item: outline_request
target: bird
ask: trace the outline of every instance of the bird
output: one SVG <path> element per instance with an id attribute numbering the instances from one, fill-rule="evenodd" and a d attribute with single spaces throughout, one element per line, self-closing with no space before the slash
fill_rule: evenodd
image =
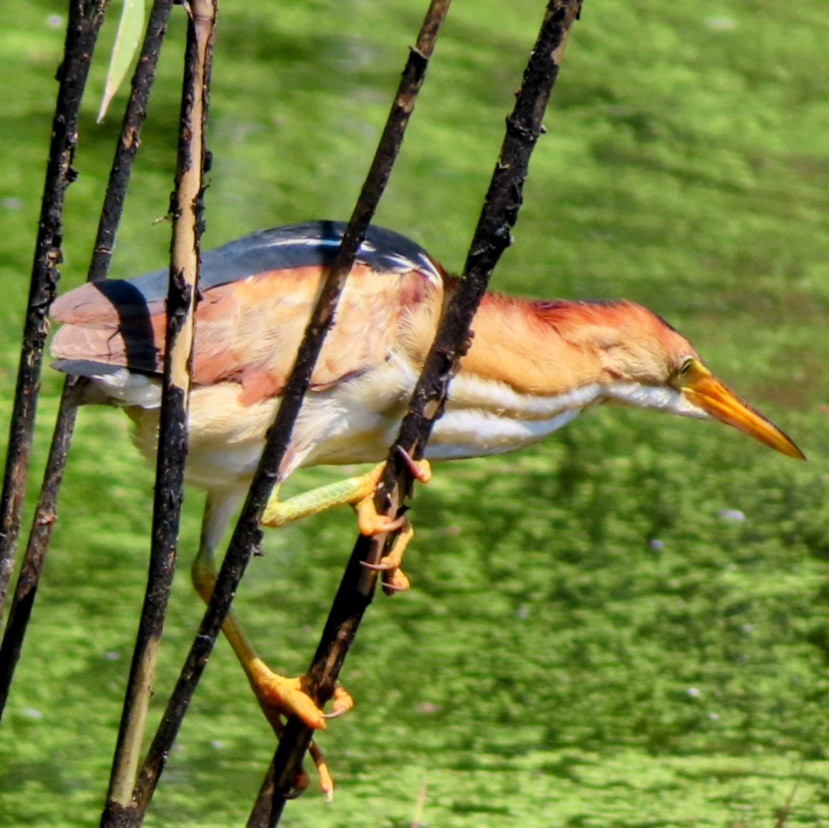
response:
<path id="1" fill-rule="evenodd" d="M 713 375 L 689 341 L 659 316 L 632 301 L 537 300 L 487 292 L 475 314 L 469 346 L 450 385 L 444 413 L 436 423 L 422 463 L 411 465 L 422 481 L 429 478 L 428 462 L 506 453 L 536 443 L 599 404 L 617 404 L 724 422 L 788 457 L 805 459 L 803 453 L 783 431 L 745 402 Z M 203 600 L 209 601 L 216 580 L 215 549 L 248 489 L 322 282 L 338 250 L 346 225 L 335 221 L 312 221 L 256 232 L 203 254 L 197 297 L 185 480 L 207 491 L 199 551 L 192 566 L 192 581 Z M 357 508 L 361 533 L 370 534 L 390 528 L 370 507 L 381 467 L 283 500 L 278 487 L 298 468 L 381 462 L 388 453 L 437 330 L 441 313 L 461 283 L 418 244 L 392 230 L 371 226 L 360 247 L 323 348 L 262 522 L 275 527 L 348 503 Z M 130 279 L 90 282 L 58 297 L 50 313 L 59 326 L 50 345 L 56 370 L 87 379 L 82 403 L 120 405 L 134 423 L 134 442 L 147 460 L 155 460 L 165 342 L 167 269 Z M 302 680 L 275 674 L 256 653 L 232 612 L 222 627 L 260 702 L 283 715 L 298 715 L 309 728 L 325 729 L 327 716 L 305 692 Z M 387 567 L 386 578 L 392 588 L 404 588 L 408 582 L 399 570 L 401 551 Z M 350 708 L 352 700 L 344 691 L 334 695 L 335 714 Z"/>

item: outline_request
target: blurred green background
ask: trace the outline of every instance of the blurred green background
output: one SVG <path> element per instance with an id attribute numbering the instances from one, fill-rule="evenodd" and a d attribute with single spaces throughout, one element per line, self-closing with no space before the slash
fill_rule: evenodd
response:
<path id="1" fill-rule="evenodd" d="M 829 609 L 827 317 L 829 310 L 829 5 L 825 2 L 585 0 L 534 159 L 514 242 L 495 276 L 495 287 L 540 297 L 632 298 L 656 310 L 687 335 L 718 374 L 789 432 L 810 458 L 806 465 L 789 461 L 721 426 L 616 409 L 596 410 L 540 446 L 513 456 L 439 466 L 433 484 L 418 489 L 413 516 L 418 534 L 406 560 L 413 590 L 371 607 L 342 675 L 358 706 L 320 738 L 340 787 L 331 807 L 313 791 L 287 808 L 285 826 L 753 826 L 829 824 Z M 97 825 L 106 785 L 146 571 L 152 476 L 130 444 L 127 419 L 112 409 L 81 411 L 50 556 L 0 735 L 0 825 Z M 426 4 L 389 0 L 289 1 L 221 5 L 208 140 L 215 159 L 207 196 L 207 248 L 258 228 L 313 218 L 346 218 L 356 197 Z M 445 27 L 377 222 L 409 234 L 451 269 L 461 268 L 543 3 L 457 2 Z M 7 430 L 65 22 L 65 6 L 39 1 L 0 7 L 0 70 L 7 83 L 0 107 L 0 342 L 3 434 Z M 218 643 L 148 816 L 148 826 L 243 825 L 273 749 L 273 739 L 225 642 Z M 307 666 L 355 534 L 354 516 L 343 510 L 266 535 L 266 556 L 253 560 L 237 599 L 237 610 L 273 667 L 295 674 Z M 116 251 L 113 275 L 132 275 L 164 264 L 171 230 L 162 221 L 173 179 L 184 11 L 176 8 Z M 94 123 L 119 7 L 114 6 L 99 45 L 80 129 L 79 178 L 68 194 L 62 290 L 83 281 L 124 95 L 103 125 Z M 153 715 L 158 716 L 202 613 L 186 572 L 197 538 L 202 496 L 190 490 L 183 519 L 181 566 L 170 607 Z M 61 380 L 45 370 L 29 503 L 36 492 Z M 317 470 L 292 477 L 293 491 L 334 479 L 341 471 Z"/>

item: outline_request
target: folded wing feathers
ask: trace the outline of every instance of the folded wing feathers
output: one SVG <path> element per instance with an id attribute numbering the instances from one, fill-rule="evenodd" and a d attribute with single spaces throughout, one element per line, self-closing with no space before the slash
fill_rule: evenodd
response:
<path id="1" fill-rule="evenodd" d="M 193 380 L 196 386 L 235 381 L 242 386 L 241 401 L 247 405 L 280 393 L 293 365 L 297 349 L 320 287 L 324 270 L 316 263 L 258 272 L 224 282 L 212 273 L 213 286 L 204 287 L 197 309 Z M 421 248 L 390 231 L 376 231 L 368 240 L 350 277 L 338 309 L 336 323 L 328 338 L 312 378 L 313 387 L 325 387 L 385 360 L 398 342 L 400 318 L 425 299 L 440 297 L 442 272 Z M 61 370 L 90 376 L 89 364 L 98 362 L 144 374 L 159 374 L 162 368 L 166 318 L 158 284 L 163 281 L 161 271 L 129 282 L 113 280 L 87 284 L 59 298 L 52 307 L 52 316 L 63 324 L 52 341 L 52 355 L 62 360 Z M 308 235 L 304 240 L 288 227 L 260 234 L 273 247 L 282 231 L 294 232 L 291 256 L 297 257 L 297 244 L 312 248 L 320 223 L 297 226 Z M 242 239 L 205 256 L 215 264 L 215 253 L 238 260 L 245 249 Z M 84 366 L 70 371 L 69 365 Z"/>

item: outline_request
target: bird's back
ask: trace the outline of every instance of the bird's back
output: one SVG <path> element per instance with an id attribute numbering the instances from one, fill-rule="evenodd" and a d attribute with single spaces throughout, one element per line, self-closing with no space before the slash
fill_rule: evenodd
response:
<path id="1" fill-rule="evenodd" d="M 193 368 L 193 386 L 207 387 L 221 383 L 237 383 L 242 404 L 248 405 L 281 394 L 327 267 L 334 259 L 345 226 L 340 222 L 318 221 L 266 230 L 235 241 L 205 254 L 201 268 Z M 347 377 L 356 376 L 385 361 L 396 347 L 407 320 L 421 304 L 441 303 L 443 271 L 422 248 L 399 234 L 372 227 L 361 247 L 330 334 L 312 379 L 314 389 L 324 389 Z M 167 270 L 159 270 L 129 281 L 113 280 L 87 284 L 62 296 L 54 304 L 51 315 L 62 324 L 53 341 L 52 354 L 59 359 L 55 366 L 68 373 L 96 377 L 114 387 L 124 377 L 124 368 L 139 386 L 143 376 L 156 377 L 162 372 L 166 319 Z"/>

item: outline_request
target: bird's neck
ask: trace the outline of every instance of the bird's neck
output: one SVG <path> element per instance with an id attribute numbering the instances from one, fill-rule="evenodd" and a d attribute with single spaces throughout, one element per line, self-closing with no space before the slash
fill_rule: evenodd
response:
<path id="1" fill-rule="evenodd" d="M 525 299 L 486 294 L 474 319 L 472 345 L 461 365 L 461 373 L 488 381 L 504 383 L 519 395 L 529 397 L 552 397 L 603 381 L 604 375 L 601 363 L 595 351 L 569 339 L 564 335 L 565 326 L 555 324 L 555 315 L 566 315 L 572 306 L 567 303 L 548 304 Z"/>
<path id="2" fill-rule="evenodd" d="M 472 343 L 450 387 L 446 413 L 437 423 L 428 454 L 436 458 L 451 458 L 508 452 L 535 442 L 570 422 L 587 407 L 601 401 L 604 388 L 601 367 L 595 354 L 568 341 L 548 319 L 550 306 L 531 301 L 487 294 L 474 318 Z"/>

